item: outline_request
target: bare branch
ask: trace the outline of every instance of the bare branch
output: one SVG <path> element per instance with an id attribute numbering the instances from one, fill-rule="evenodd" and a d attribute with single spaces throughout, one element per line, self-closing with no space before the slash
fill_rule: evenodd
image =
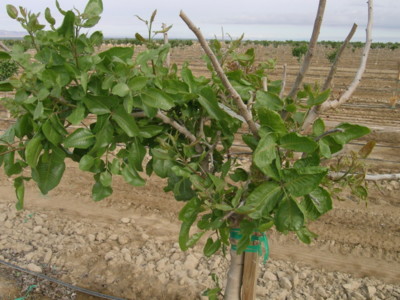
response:
<path id="1" fill-rule="evenodd" d="M 238 107 L 240 114 L 246 121 L 253 135 L 258 136 L 258 131 L 256 126 L 247 108 L 242 99 L 238 93 L 233 87 L 229 81 L 221 66 L 218 61 L 201 32 L 192 22 L 186 15 L 182 10 L 179 15 L 182 19 L 193 32 L 196 36 L 205 52 L 210 59 L 214 68 L 221 80 L 223 84 L 228 91 L 230 95 L 233 99 Z"/>
<path id="2" fill-rule="evenodd" d="M 0 49 L 1 47 L 4 51 L 8 52 L 12 51 L 1 41 L 0 42 Z"/>
<path id="3" fill-rule="evenodd" d="M 331 101 L 326 101 L 321 105 L 320 112 L 326 111 L 327 109 L 336 108 L 347 101 L 352 95 L 359 84 L 363 75 L 365 71 L 369 52 L 372 41 L 371 34 L 372 30 L 373 16 L 373 0 L 368 0 L 368 22 L 366 30 L 366 42 L 362 54 L 361 58 L 360 65 L 354 78 L 353 81 L 345 92 L 341 96 L 339 99 Z"/>
<path id="4" fill-rule="evenodd" d="M 168 42 L 168 32 L 164 30 L 168 29 L 167 28 L 167 27 L 165 23 L 162 23 L 162 28 L 165 32 L 163 33 L 164 39 L 164 44 L 167 44 Z M 165 63 L 166 63 L 166 67 L 169 68 L 170 66 L 170 52 L 168 52 Z"/>
<path id="5" fill-rule="evenodd" d="M 262 83 L 263 89 L 264 91 L 268 91 L 267 78 L 268 77 L 264 76 L 262 78 Z"/>
<path id="6" fill-rule="evenodd" d="M 177 122 L 174 120 L 170 118 L 162 112 L 158 111 L 156 115 L 156 117 L 163 121 L 163 123 L 168 124 L 170 125 L 187 138 L 193 143 L 197 143 L 197 138 L 185 127 L 181 125 Z M 138 118 L 142 117 L 146 117 L 146 114 L 143 112 L 135 112 L 131 114 L 132 116 Z"/>
<path id="7" fill-rule="evenodd" d="M 279 96 L 281 98 L 283 98 L 284 94 L 285 87 L 286 87 L 287 71 L 287 65 L 286 62 L 283 66 L 283 73 L 282 77 L 281 90 Z"/>
<path id="8" fill-rule="evenodd" d="M 400 180 L 400 173 L 395 173 L 393 174 L 366 174 L 365 176 L 365 180 L 368 181 L 372 181 L 391 180 Z M 338 179 L 344 176 L 350 176 L 359 175 L 357 174 L 347 174 L 343 172 L 331 172 L 327 175 L 332 179 Z"/>
<path id="9" fill-rule="evenodd" d="M 352 38 L 357 28 L 357 24 L 354 23 L 348 35 L 340 48 L 337 53 L 334 61 L 331 67 L 330 72 L 323 86 L 322 90 L 326 90 L 326 89 L 330 88 L 331 84 L 336 72 L 338 64 L 342 55 L 348 44 Z"/>
<path id="10" fill-rule="evenodd" d="M 308 131 L 312 123 L 316 120 L 321 113 L 329 109 L 336 108 L 347 101 L 351 96 L 360 82 L 363 74 L 365 70 L 369 52 L 372 41 L 371 37 L 373 18 L 373 0 L 368 0 L 368 21 L 366 31 L 366 43 L 363 50 L 359 68 L 352 83 L 348 88 L 341 96 L 338 100 L 328 101 L 324 102 L 322 105 L 313 107 L 309 112 L 304 122 L 302 127 L 302 131 Z"/>
<path id="11" fill-rule="evenodd" d="M 326 0 L 320 0 L 319 3 L 317 14 L 314 24 L 313 30 L 309 45 L 308 50 L 306 54 L 302 65 L 300 69 L 295 82 L 288 96 L 289 97 L 294 99 L 299 88 L 303 81 L 308 69 L 316 47 L 319 34 L 326 4 Z"/>

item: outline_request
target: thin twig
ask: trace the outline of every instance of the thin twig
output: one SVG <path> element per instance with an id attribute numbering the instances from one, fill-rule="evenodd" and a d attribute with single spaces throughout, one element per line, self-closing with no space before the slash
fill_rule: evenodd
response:
<path id="1" fill-rule="evenodd" d="M 284 95 L 284 91 L 286 86 L 287 74 L 287 66 L 286 62 L 283 66 L 283 72 L 282 77 L 281 90 L 279 96 L 282 99 Z"/>
<path id="2" fill-rule="evenodd" d="M 193 143 L 197 143 L 198 141 L 196 137 L 185 127 L 180 124 L 174 120 L 170 118 L 162 112 L 158 111 L 156 115 L 157 118 L 163 121 L 163 123 L 168 124 L 170 125 L 187 138 Z M 131 114 L 131 115 L 136 118 L 146 117 L 146 114 L 143 112 L 135 112 Z"/>
<path id="3" fill-rule="evenodd" d="M 240 114 L 246 121 L 253 135 L 258 136 L 258 131 L 256 125 L 251 116 L 248 110 L 241 97 L 231 84 L 218 61 L 218 60 L 210 48 L 207 42 L 201 32 L 186 15 L 182 10 L 179 15 L 182 19 L 193 32 L 198 39 L 203 49 L 207 55 L 209 57 L 216 72 L 220 78 L 223 84 L 238 107 Z"/>
<path id="4" fill-rule="evenodd" d="M 302 65 L 300 69 L 295 82 L 290 92 L 289 93 L 288 97 L 295 99 L 298 90 L 303 81 L 308 69 L 316 47 L 319 34 L 326 4 L 326 0 L 320 0 L 319 3 L 317 14 L 314 24 L 312 35 L 309 43 L 308 50 L 306 54 Z"/>
<path id="5" fill-rule="evenodd" d="M 340 128 L 336 128 L 329 130 L 320 135 L 313 139 L 316 141 L 318 141 L 324 137 L 336 132 L 344 132 L 344 129 Z"/>
<path id="6" fill-rule="evenodd" d="M 334 61 L 331 67 L 330 71 L 326 80 L 322 88 L 323 91 L 331 87 L 331 84 L 336 72 L 338 64 L 342 55 L 348 44 L 354 35 L 357 29 L 357 24 L 354 23 L 348 35 L 341 46 L 337 53 Z"/>

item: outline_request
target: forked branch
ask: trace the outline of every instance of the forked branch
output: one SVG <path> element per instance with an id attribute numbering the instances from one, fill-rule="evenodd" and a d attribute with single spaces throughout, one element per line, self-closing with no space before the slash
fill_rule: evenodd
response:
<path id="1" fill-rule="evenodd" d="M 289 92 L 288 97 L 295 99 L 298 90 L 302 83 L 307 72 L 316 48 L 319 35 L 322 22 L 326 4 L 326 0 L 320 0 L 319 3 L 317 14 L 314 24 L 312 35 L 309 44 L 308 50 L 304 58 L 304 60 L 291 91 Z"/>
<path id="2" fill-rule="evenodd" d="M 307 131 L 315 120 L 318 118 L 321 113 L 329 109 L 336 108 L 346 102 L 352 95 L 359 84 L 364 73 L 365 72 L 368 56 L 372 41 L 371 36 L 372 32 L 373 16 L 373 0 L 368 0 L 368 21 L 366 31 L 366 42 L 363 49 L 360 64 L 355 76 L 352 82 L 347 89 L 341 96 L 339 99 L 324 102 L 322 105 L 314 107 L 310 110 L 304 122 L 302 127 L 302 131 Z"/>
<path id="3" fill-rule="evenodd" d="M 238 92 L 233 88 L 217 59 L 200 30 L 195 25 L 187 16 L 182 10 L 179 15 L 196 36 L 205 52 L 210 59 L 214 69 L 220 78 L 224 86 L 228 91 L 230 95 L 235 102 L 239 110 L 240 115 L 245 119 L 253 135 L 258 136 L 258 131 L 255 123 L 251 115 Z"/>

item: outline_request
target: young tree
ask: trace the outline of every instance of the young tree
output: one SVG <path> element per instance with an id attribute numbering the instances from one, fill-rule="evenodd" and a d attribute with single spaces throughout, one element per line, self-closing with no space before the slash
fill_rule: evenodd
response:
<path id="1" fill-rule="evenodd" d="M 219 41 L 211 41 L 211 48 L 198 30 L 182 11 L 181 16 L 198 38 L 208 57 L 207 62 L 212 78 L 195 77 L 186 62 L 179 71 L 177 66 L 166 67 L 165 62 L 170 49 L 169 44 L 149 48 L 133 58 L 134 48 L 114 47 L 99 53 L 95 49 L 102 43 L 103 35 L 98 30 L 89 35 L 81 31 L 97 24 L 103 9 L 102 0 L 89 0 L 83 12 L 62 9 L 57 3 L 57 8 L 64 16 L 62 24 L 58 27 L 48 8 L 45 12 L 45 17 L 50 26 L 49 30 L 39 23 L 37 14 L 9 5 L 7 10 L 10 17 L 17 20 L 29 32 L 25 38 L 31 42 L 35 50 L 33 57 L 16 44 L 9 52 L 0 52 L 0 59 L 13 59 L 22 68 L 22 75 L 0 82 L 0 91 L 15 91 L 15 96 L 2 99 L 17 120 L 0 138 L 0 164 L 14 181 L 18 209 L 22 209 L 24 200 L 24 181 L 34 180 L 42 193 L 46 194 L 58 185 L 63 175 L 68 159 L 79 163 L 80 170 L 93 173 L 92 197 L 96 202 L 112 194 L 112 177 L 119 175 L 134 187 L 146 184 L 141 173 L 154 174 L 167 180 L 165 191 L 173 193 L 176 200 L 187 202 L 179 214 L 179 219 L 182 223 L 179 235 L 179 245 L 183 251 L 194 246 L 201 238 L 205 238 L 204 255 L 208 256 L 231 247 L 232 264 L 225 299 L 241 299 L 244 252 L 257 256 L 265 239 L 265 231 L 274 226 L 282 233 L 294 232 L 306 244 L 315 236 L 306 226 L 332 208 L 330 166 L 325 162 L 352 140 L 370 132 L 366 127 L 344 123 L 328 131 L 316 109 L 328 101 L 331 90 L 319 91 L 306 86 L 300 90 L 301 83 L 315 47 L 325 3 L 321 0 L 313 36 L 298 79 L 288 96 L 280 98 L 282 83 L 265 80 L 271 65 L 264 63 L 256 65 L 254 48 L 242 53 L 237 52 L 240 41 L 229 43 L 229 49 L 222 51 Z M 233 142 L 244 122 L 250 131 L 240 136 L 251 152 L 250 166 L 244 166 L 232 153 Z M 335 177 L 338 182 L 348 181 L 355 187 L 353 191 L 363 198 L 366 192 L 362 175 L 350 181 L 348 176 Z M 83 122 L 89 115 L 96 119 L 89 126 Z M 208 291 L 208 296 L 216 298 L 220 289 Z M 250 292 L 244 291 L 243 299 L 251 299 L 251 287 Z M 312 130 L 306 130 L 305 122 L 312 124 Z M 198 230 L 190 231 L 196 223 Z"/>

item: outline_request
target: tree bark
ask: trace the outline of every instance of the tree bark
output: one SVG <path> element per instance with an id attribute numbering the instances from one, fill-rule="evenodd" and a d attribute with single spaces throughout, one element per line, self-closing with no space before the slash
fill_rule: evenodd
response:
<path id="1" fill-rule="evenodd" d="M 305 76 L 307 72 L 316 47 L 324 13 L 326 4 L 326 0 L 320 0 L 319 4 L 316 18 L 314 24 L 313 30 L 308 49 L 301 67 L 294 84 L 291 90 L 288 95 L 289 98 L 295 99 L 298 90 L 303 81 Z"/>
<path id="2" fill-rule="evenodd" d="M 234 249 L 230 251 L 231 256 L 231 260 L 229 270 L 227 276 L 227 282 L 224 297 L 225 300 L 241 300 L 241 295 L 242 277 L 243 271 L 244 255 L 238 255 Z"/>

